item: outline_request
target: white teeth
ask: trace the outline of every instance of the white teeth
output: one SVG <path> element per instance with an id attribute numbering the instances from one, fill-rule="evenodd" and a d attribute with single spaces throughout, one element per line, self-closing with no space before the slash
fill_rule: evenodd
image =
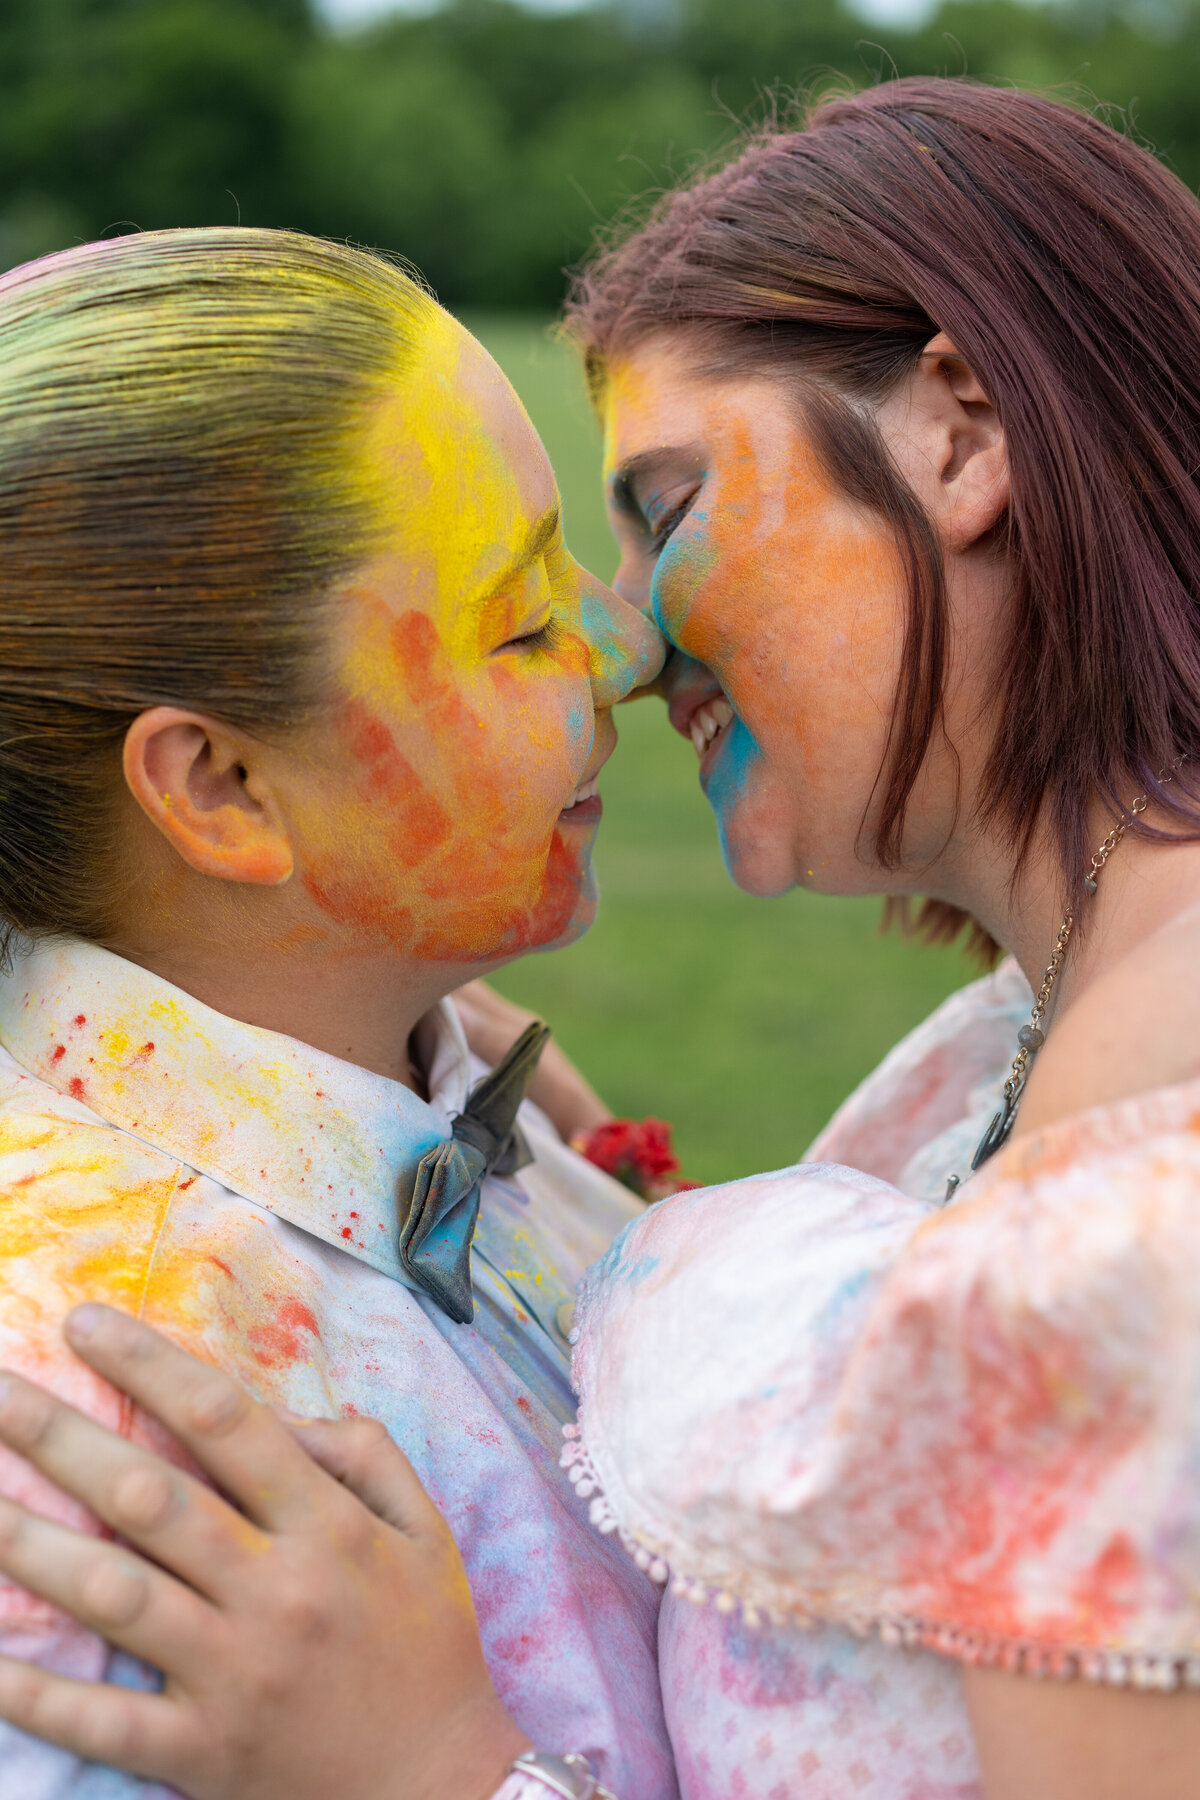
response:
<path id="1" fill-rule="evenodd" d="M 690 732 L 697 754 L 702 757 L 718 733 L 732 722 L 734 715 L 733 708 L 725 698 L 722 696 L 703 703 L 692 716 L 690 723 Z"/>
<path id="2" fill-rule="evenodd" d="M 599 791 L 598 777 L 594 777 L 582 783 L 562 810 L 570 810 L 577 805 L 597 795 Z"/>

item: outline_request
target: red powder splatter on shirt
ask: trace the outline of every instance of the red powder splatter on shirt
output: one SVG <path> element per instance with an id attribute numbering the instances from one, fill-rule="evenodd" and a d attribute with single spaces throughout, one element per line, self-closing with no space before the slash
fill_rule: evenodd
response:
<path id="1" fill-rule="evenodd" d="M 55 1063 L 59 1062 L 66 1054 L 66 1050 L 65 1045 L 60 1044 L 54 1047 L 51 1060 Z"/>
<path id="2" fill-rule="evenodd" d="M 145 1055 L 153 1054 L 155 1050 L 155 1043 L 152 1041 L 147 1041 L 142 1047 L 140 1054 Z"/>
<path id="3" fill-rule="evenodd" d="M 349 1240 L 353 1238 L 353 1232 L 351 1227 L 348 1226 L 343 1228 L 341 1234 L 343 1238 Z"/>
<path id="4" fill-rule="evenodd" d="M 286 1299 L 278 1305 L 273 1320 L 251 1328 L 247 1335 L 259 1363 L 266 1367 L 275 1367 L 297 1360 L 307 1349 L 303 1334 L 320 1338 L 318 1321 L 310 1308 L 297 1299 Z"/>
<path id="5" fill-rule="evenodd" d="M 68 1087 L 69 1094 L 78 1100 L 83 1100 L 86 1096 L 86 1092 L 83 1080 L 77 1076 L 71 1078 Z"/>
<path id="6" fill-rule="evenodd" d="M 532 1406 L 530 1400 L 524 1396 L 518 1396 L 516 1400 L 516 1404 L 519 1410 L 527 1416 L 532 1417 Z"/>
<path id="7" fill-rule="evenodd" d="M 86 1015 L 80 1014 L 75 1016 L 73 1023 L 78 1027 L 86 1026 L 87 1020 Z"/>

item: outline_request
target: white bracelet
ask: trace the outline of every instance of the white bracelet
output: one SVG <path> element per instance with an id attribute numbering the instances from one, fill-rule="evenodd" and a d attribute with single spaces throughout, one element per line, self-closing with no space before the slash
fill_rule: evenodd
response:
<path id="1" fill-rule="evenodd" d="M 598 1782 L 586 1757 L 576 1752 L 560 1757 L 537 1751 L 527 1751 L 517 1758 L 507 1779 L 491 1800 L 546 1800 L 550 1794 L 564 1800 L 616 1800 L 614 1796 Z"/>
<path id="2" fill-rule="evenodd" d="M 492 1800 L 546 1800 L 547 1790 L 543 1784 L 528 1775 L 510 1772 L 503 1784 L 492 1796 Z"/>

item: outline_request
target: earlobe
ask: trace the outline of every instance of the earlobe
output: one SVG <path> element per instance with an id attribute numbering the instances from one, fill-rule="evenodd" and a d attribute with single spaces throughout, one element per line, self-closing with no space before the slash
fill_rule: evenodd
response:
<path id="1" fill-rule="evenodd" d="M 273 886 L 287 882 L 293 870 L 293 855 L 285 823 L 267 782 L 241 759 L 239 735 L 218 721 L 172 707 L 156 707 L 138 716 L 125 736 L 123 763 L 126 784 L 145 815 L 186 863 L 199 873 L 230 881 Z"/>

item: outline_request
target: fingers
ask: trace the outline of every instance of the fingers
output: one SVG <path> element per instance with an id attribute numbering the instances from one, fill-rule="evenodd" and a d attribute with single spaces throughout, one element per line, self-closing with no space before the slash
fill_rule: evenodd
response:
<path id="1" fill-rule="evenodd" d="M 310 1457 L 354 1494 L 380 1519 L 410 1537 L 418 1538 L 447 1529 L 411 1465 L 380 1422 L 366 1417 L 343 1421 L 311 1420 L 289 1420 L 289 1428 Z"/>
<path id="2" fill-rule="evenodd" d="M 207 1667 L 217 1650 L 219 1620 L 215 1611 L 167 1573 L 142 1560 L 133 1551 L 53 1523 L 8 1500 L 0 1498 L 0 1570 L 22 1586 L 54 1604 L 114 1644 L 185 1680 L 191 1670 Z"/>
<path id="3" fill-rule="evenodd" d="M 196 1729 L 185 1709 L 175 1701 L 111 1685 L 70 1679 L 8 1657 L 0 1656 L 0 1717 L 16 1728 L 56 1745 L 82 1759 L 116 1767 L 153 1780 L 168 1780 L 195 1759 L 196 1749 L 192 1741 Z"/>
<path id="4" fill-rule="evenodd" d="M 271 1409 L 259 1404 L 232 1378 L 174 1345 L 167 1337 L 116 1309 L 89 1303 L 69 1313 L 63 1332 L 72 1348 L 92 1367 L 162 1421 L 221 1489 L 254 1521 L 266 1529 L 281 1530 L 309 1519 L 325 1495 L 326 1483 Z M 55 1475 L 70 1492 L 79 1491 Z"/>
<path id="5" fill-rule="evenodd" d="M 260 1531 L 202 1483 L 77 1411 L 41 1388 L 13 1374 L 0 1372 L 0 1439 L 68 1493 L 83 1502 L 104 1523 L 205 1594 L 217 1597 L 236 1583 L 248 1557 L 254 1560 L 265 1541 Z"/>

